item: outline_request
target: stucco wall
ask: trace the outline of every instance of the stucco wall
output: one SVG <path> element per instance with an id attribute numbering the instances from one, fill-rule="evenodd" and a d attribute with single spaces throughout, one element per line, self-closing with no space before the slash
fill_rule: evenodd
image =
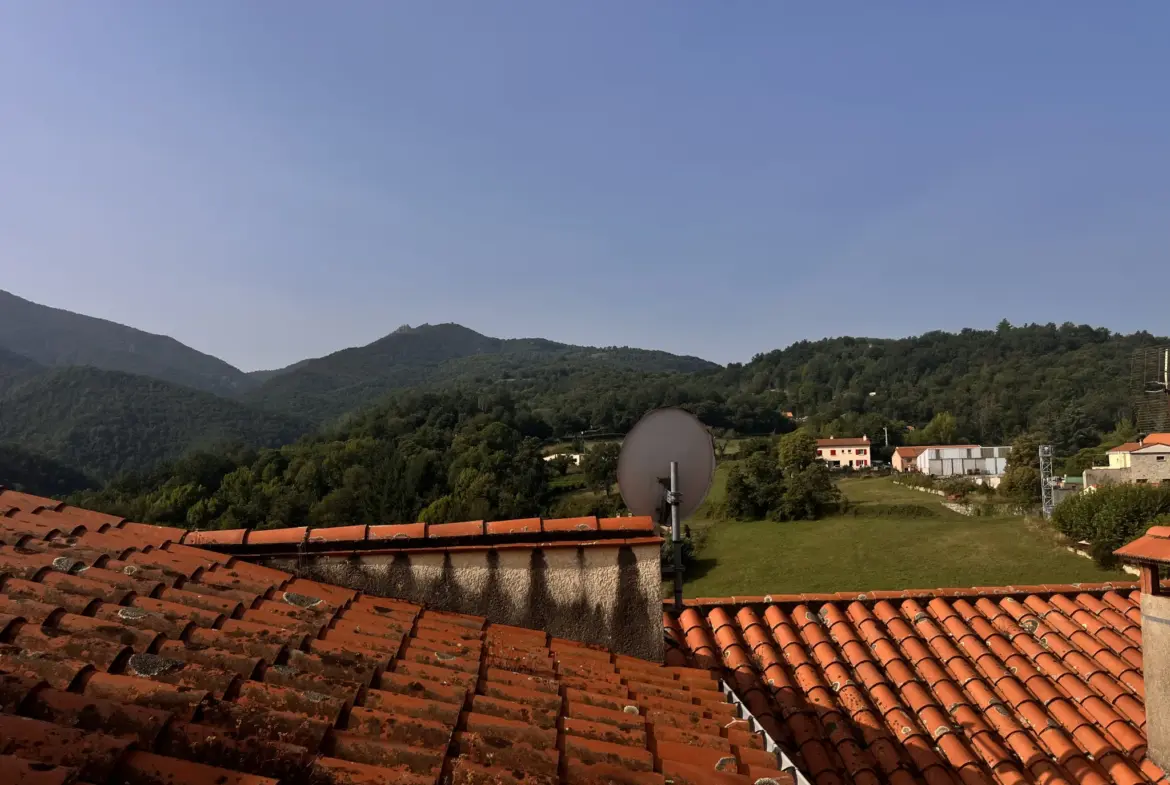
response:
<path id="1" fill-rule="evenodd" d="M 661 623 L 661 577 L 659 544 L 604 545 L 533 548 L 474 549 L 424 552 L 370 553 L 346 555 L 315 554 L 296 557 L 260 558 L 256 562 L 315 580 L 345 586 L 374 595 L 399 598 L 439 609 L 484 616 L 493 622 L 544 630 L 555 636 L 603 645 L 621 653 L 661 662 L 664 651 Z"/>
<path id="2" fill-rule="evenodd" d="M 1141 598 L 1142 623 L 1143 673 L 1146 693 L 1147 731 L 1150 757 L 1160 766 L 1170 769 L 1170 597 L 1158 596 L 1142 593 Z"/>

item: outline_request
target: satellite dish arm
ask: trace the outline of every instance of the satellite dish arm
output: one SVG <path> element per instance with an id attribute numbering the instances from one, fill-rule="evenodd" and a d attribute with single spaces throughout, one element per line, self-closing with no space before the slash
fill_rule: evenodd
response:
<path id="1" fill-rule="evenodd" d="M 683 568 L 681 542 L 681 518 L 680 513 L 681 495 L 678 478 L 678 461 L 670 461 L 670 489 L 667 495 L 667 500 L 671 510 L 671 530 L 674 574 L 674 603 L 676 612 L 682 613 L 683 608 Z"/>

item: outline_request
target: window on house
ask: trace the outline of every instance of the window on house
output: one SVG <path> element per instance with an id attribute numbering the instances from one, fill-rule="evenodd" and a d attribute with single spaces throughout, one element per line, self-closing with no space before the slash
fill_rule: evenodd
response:
<path id="1" fill-rule="evenodd" d="M 1134 481 L 1137 484 L 1146 484 L 1148 480 L 1144 479 L 1138 479 Z"/>
<path id="2" fill-rule="evenodd" d="M 836 449 L 832 449 L 831 451 L 830 449 L 830 455 L 835 456 L 837 455 L 837 453 Z"/>
<path id="3" fill-rule="evenodd" d="M 816 452 L 817 456 L 821 456 L 823 454 L 823 450 L 821 449 L 817 449 Z"/>
<path id="4" fill-rule="evenodd" d="M 858 455 L 864 455 L 866 454 L 866 450 L 864 448 L 860 448 L 856 451 Z"/>
<path id="5" fill-rule="evenodd" d="M 1166 456 L 1162 455 L 1158 455 L 1160 456 L 1156 456 L 1156 460 L 1161 462 L 1166 460 Z"/>

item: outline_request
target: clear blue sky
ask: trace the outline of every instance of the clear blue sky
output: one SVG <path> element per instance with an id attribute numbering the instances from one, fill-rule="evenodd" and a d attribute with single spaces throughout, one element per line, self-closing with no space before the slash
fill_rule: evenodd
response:
<path id="1" fill-rule="evenodd" d="M 734 362 L 799 339 L 842 334 L 892 336 L 1013 321 L 1073 321 L 1170 334 L 1170 23 L 1166 1 L 967 3 L 480 2 L 11 2 L 0 7 L 0 287 L 30 299 L 168 334 L 246 369 L 271 367 L 375 339 L 403 323 L 455 321 L 500 337 L 541 336 L 575 343 L 636 345 Z"/>

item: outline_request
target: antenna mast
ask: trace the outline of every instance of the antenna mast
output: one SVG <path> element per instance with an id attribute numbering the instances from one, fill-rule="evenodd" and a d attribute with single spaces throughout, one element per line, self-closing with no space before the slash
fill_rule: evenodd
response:
<path id="1" fill-rule="evenodd" d="M 681 502 L 681 493 L 679 488 L 678 467 L 678 461 L 670 461 L 670 489 L 667 495 L 667 500 L 671 510 L 671 526 L 673 569 L 674 603 L 676 611 L 681 612 L 683 608 L 683 574 L 681 524 L 680 506 Z"/>
<path id="2" fill-rule="evenodd" d="M 1041 499 L 1043 515 L 1047 519 L 1051 519 L 1054 508 L 1053 448 L 1049 443 L 1039 447 L 1040 472 L 1041 476 Z"/>

